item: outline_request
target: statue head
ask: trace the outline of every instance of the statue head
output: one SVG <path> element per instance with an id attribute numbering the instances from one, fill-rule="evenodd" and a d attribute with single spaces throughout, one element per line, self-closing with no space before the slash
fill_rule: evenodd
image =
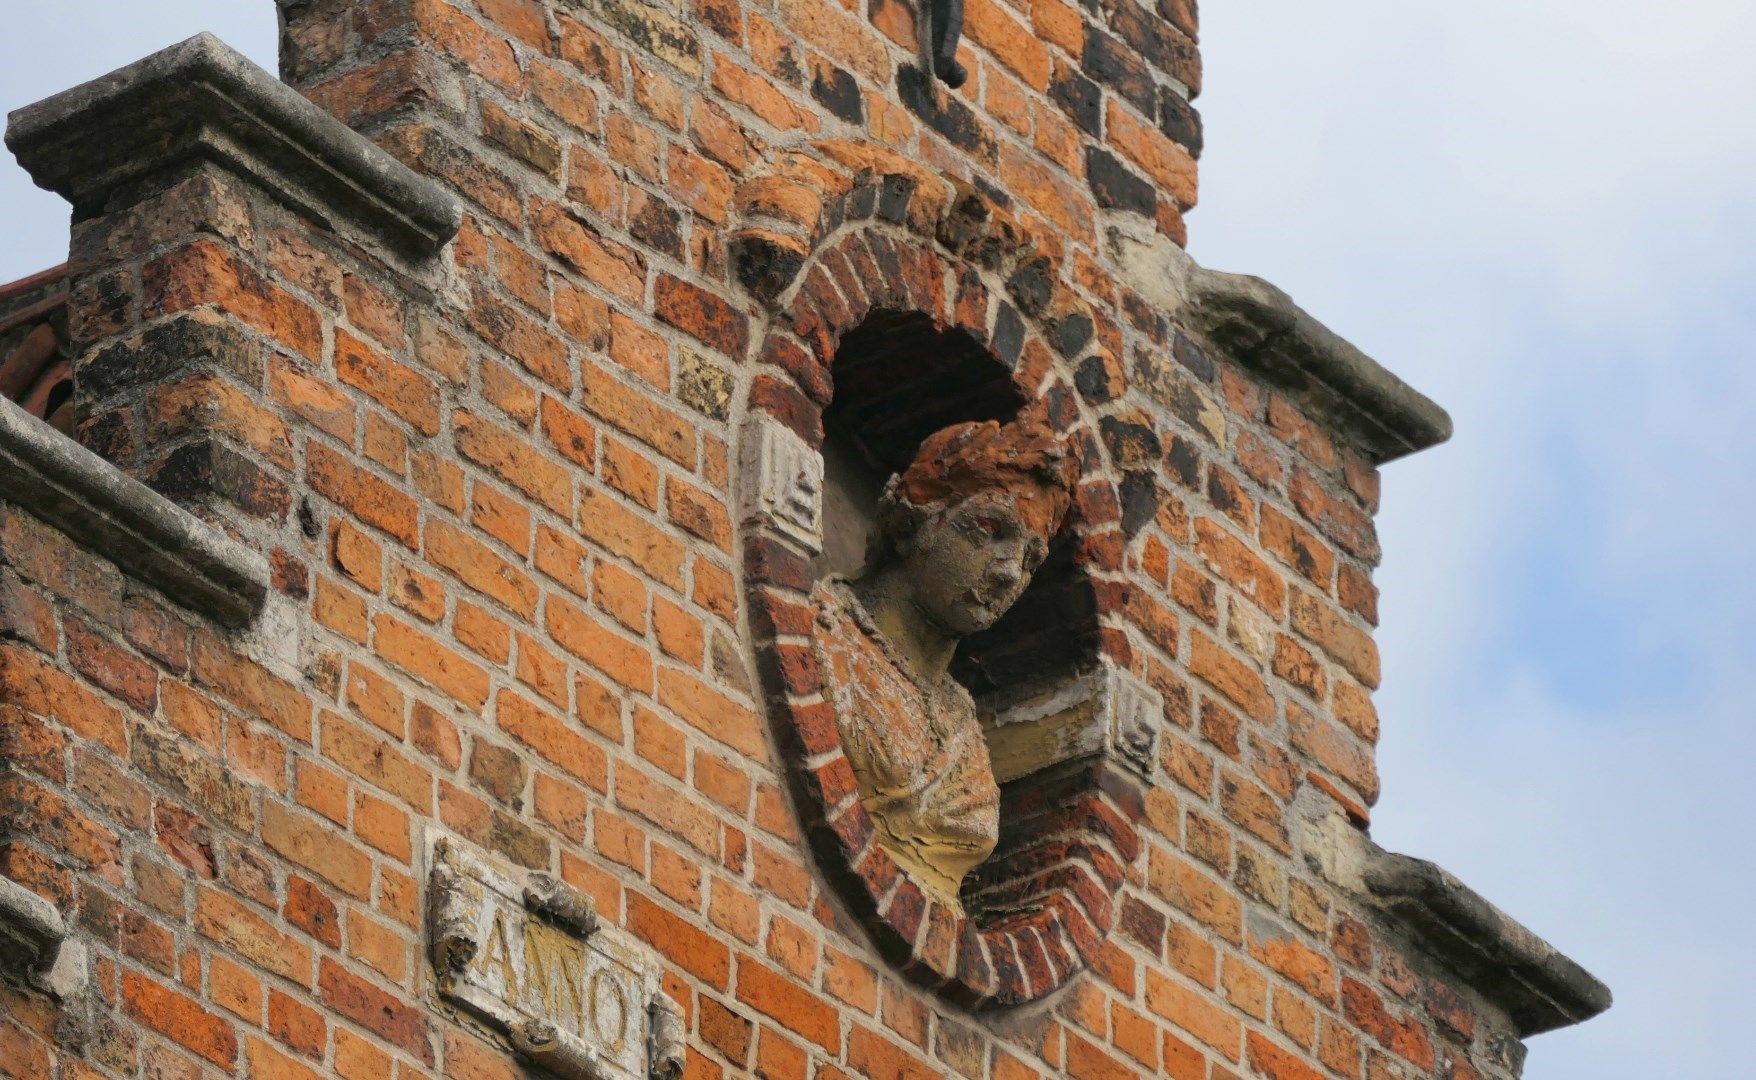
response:
<path id="1" fill-rule="evenodd" d="M 1040 419 L 1022 419 L 1003 425 L 993 421 L 963 423 L 946 428 L 924 440 L 911 465 L 889 482 L 878 511 L 879 543 L 875 567 L 894 567 L 915 608 L 946 632 L 959 637 L 991 627 L 1017 601 L 1045 556 L 1070 507 L 1078 470 L 1068 445 Z"/>

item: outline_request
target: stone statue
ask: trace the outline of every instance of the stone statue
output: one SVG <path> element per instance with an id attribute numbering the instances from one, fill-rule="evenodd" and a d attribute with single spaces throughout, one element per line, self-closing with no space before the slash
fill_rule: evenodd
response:
<path id="1" fill-rule="evenodd" d="M 889 482 L 878 510 L 876 543 L 865 571 L 855 581 L 829 577 L 814 591 L 813 645 L 863 802 L 878 831 L 878 842 L 936 899 L 957 908 L 961 880 L 992 853 L 998 839 L 999 793 L 973 700 L 948 672 L 960 640 L 997 622 L 1023 593 L 1069 509 L 1077 470 L 1068 447 L 1040 420 L 1020 420 L 1003 426 L 992 421 L 954 425 L 926 439 L 912 464 Z"/>

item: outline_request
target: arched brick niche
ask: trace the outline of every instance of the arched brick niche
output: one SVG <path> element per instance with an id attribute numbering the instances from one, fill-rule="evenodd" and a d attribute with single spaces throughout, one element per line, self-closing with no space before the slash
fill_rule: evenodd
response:
<path id="1" fill-rule="evenodd" d="M 1089 312 L 1055 280 L 1052 261 L 1027 243 L 1002 208 L 880 149 L 828 142 L 789 156 L 740 188 L 731 257 L 738 279 L 770 313 L 749 394 L 739 453 L 745 584 L 766 696 L 818 859 L 882 952 L 912 978 L 975 1007 L 1034 1002 L 1069 982 L 1090 964 L 1115 918 L 1114 900 L 1141 849 L 1136 827 L 1154 768 L 1164 703 L 1134 673 L 1121 623 L 1123 537 L 1117 475 L 1096 432 L 1103 421 L 1075 396 L 1067 378 L 1098 349 Z M 965 642 L 953 671 L 979 703 L 1002 792 L 1002 832 L 996 853 L 964 882 L 961 906 L 938 901 L 879 845 L 860 798 L 810 640 L 812 587 L 826 573 L 858 569 L 867 515 L 888 476 L 907 463 L 924 437 L 958 420 L 1008 418 L 1032 409 L 1068 436 L 1081 460 L 1081 483 L 1073 511 L 1026 595 L 999 625 Z"/>

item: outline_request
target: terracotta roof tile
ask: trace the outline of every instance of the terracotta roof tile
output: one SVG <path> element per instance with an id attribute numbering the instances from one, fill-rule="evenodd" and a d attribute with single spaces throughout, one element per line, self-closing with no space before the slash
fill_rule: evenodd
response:
<path id="1" fill-rule="evenodd" d="M 21 405 L 27 411 L 65 432 L 72 429 L 71 369 L 66 347 L 67 273 L 64 265 L 0 286 L 0 395 Z"/>

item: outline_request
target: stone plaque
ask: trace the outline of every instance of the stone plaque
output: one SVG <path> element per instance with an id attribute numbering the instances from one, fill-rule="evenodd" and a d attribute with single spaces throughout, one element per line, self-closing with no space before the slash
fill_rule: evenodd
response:
<path id="1" fill-rule="evenodd" d="M 814 556 L 822 551 L 822 498 L 824 482 L 824 460 L 797 435 L 774 420 L 758 414 L 747 423 L 742 436 L 743 472 L 747 485 L 742 520 L 764 524 L 801 546 L 806 552 Z"/>
<path id="2" fill-rule="evenodd" d="M 436 982 L 440 996 L 503 1032 L 522 1058 L 564 1080 L 678 1080 L 684 1064 L 681 1012 L 660 989 L 659 967 L 647 949 L 620 930 L 600 924 L 590 898 L 548 874 L 506 871 L 483 854 L 451 838 L 438 838 L 431 849 L 428 913 Z"/>

